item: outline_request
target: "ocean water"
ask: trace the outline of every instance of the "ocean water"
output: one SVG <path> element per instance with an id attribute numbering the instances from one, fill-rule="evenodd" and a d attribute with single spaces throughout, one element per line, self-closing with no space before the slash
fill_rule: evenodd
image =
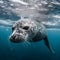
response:
<path id="1" fill-rule="evenodd" d="M 19 9 L 26 8 L 26 7 L 28 4 L 26 3 L 27 0 L 24 0 L 23 1 L 26 1 L 24 2 L 17 0 L 10 0 L 12 1 L 8 0 L 1 0 L 0 3 L 0 60 L 60 60 L 60 1 L 58 0 L 48 0 L 50 1 L 46 0 L 42 0 L 43 2 L 43 4 L 45 4 L 49 2 L 51 2 L 54 4 L 49 6 L 53 6 L 51 8 L 47 8 L 51 10 L 48 11 L 48 15 L 46 15 L 50 17 L 46 20 L 43 20 L 42 22 L 47 28 L 46 27 L 47 33 L 47 35 L 52 48 L 54 49 L 55 53 L 56 54 L 52 54 L 49 50 L 45 45 L 43 40 L 38 42 L 32 43 L 25 42 L 21 43 L 16 44 L 18 43 L 12 43 L 9 39 L 9 37 L 12 32 L 11 28 L 14 23 L 18 20 L 21 19 L 21 16 L 27 18 L 28 15 L 30 16 L 31 17 L 32 12 L 30 15 L 28 14 L 26 14 L 28 12 L 25 12 L 23 11 L 25 10 L 19 11 Z M 22 13 L 20 15 L 20 12 L 22 12 L 26 13 L 24 14 Z M 40 0 L 35 0 L 37 2 Z M 34 14 L 36 15 L 37 11 L 36 13 L 33 13 Z M 28 0 L 29 3 L 30 0 Z M 43 8 L 45 7 L 41 8 L 44 10 Z M 27 11 L 29 12 L 28 9 Z M 27 5 L 25 6 L 23 5 Z M 37 19 L 39 19 L 38 17 Z"/>
<path id="2" fill-rule="evenodd" d="M 3 60 L 12 60 L 10 59 L 17 60 L 45 60 L 43 59 L 48 60 L 60 60 L 60 29 L 47 29 L 47 33 L 49 41 L 51 45 L 55 52 L 55 54 L 52 54 L 46 46 L 45 47 L 44 41 L 42 41 L 34 43 L 25 43 L 27 42 L 23 43 L 18 43 L 18 44 L 10 42 L 9 37 L 9 36 L 11 33 L 11 28 L 6 28 L 8 27 L 3 28 L 5 27 L 0 27 L 0 59 Z"/>

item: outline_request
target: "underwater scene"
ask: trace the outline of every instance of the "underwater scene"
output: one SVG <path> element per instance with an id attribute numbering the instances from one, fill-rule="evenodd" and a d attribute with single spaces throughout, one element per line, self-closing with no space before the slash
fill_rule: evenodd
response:
<path id="1" fill-rule="evenodd" d="M 60 0 L 0 0 L 0 60 L 60 60 Z M 34 20 L 38 22 L 40 22 L 46 27 L 46 31 L 48 38 L 50 44 L 54 51 L 54 53 L 51 53 L 50 51 L 45 44 L 43 40 L 36 42 L 29 42 L 27 41 L 18 43 L 14 43 L 10 41 L 10 36 L 12 33 L 12 26 L 19 20 L 21 19 L 29 19 L 27 20 L 31 19 Z"/>

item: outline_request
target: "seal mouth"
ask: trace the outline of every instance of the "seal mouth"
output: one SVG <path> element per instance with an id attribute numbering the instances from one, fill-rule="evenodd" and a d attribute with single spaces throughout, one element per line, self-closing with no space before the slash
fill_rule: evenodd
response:
<path id="1" fill-rule="evenodd" d="M 10 41 L 14 43 L 19 43 L 24 41 L 22 40 L 15 39 L 17 40 L 10 39 Z"/>

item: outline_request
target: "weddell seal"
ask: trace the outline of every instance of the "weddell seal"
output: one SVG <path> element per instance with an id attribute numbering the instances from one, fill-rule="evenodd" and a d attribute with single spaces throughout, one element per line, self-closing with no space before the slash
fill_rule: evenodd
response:
<path id="1" fill-rule="evenodd" d="M 46 30 L 44 26 L 41 22 L 38 22 L 34 20 L 29 19 L 31 20 L 27 19 L 22 19 L 20 20 L 19 20 L 13 25 L 12 30 L 13 32 L 10 36 L 10 41 L 16 43 L 27 41 L 30 42 L 36 42 L 42 40 L 44 40 L 45 44 L 52 53 L 54 53 L 53 49 L 52 48 L 49 43 L 48 38 L 46 32 Z"/>

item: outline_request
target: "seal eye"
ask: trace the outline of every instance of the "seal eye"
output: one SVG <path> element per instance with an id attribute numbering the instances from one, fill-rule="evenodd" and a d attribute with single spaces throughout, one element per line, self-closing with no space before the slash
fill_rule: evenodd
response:
<path id="1" fill-rule="evenodd" d="M 27 26 L 23 27 L 23 29 L 28 30 L 29 28 L 30 27 Z"/>

